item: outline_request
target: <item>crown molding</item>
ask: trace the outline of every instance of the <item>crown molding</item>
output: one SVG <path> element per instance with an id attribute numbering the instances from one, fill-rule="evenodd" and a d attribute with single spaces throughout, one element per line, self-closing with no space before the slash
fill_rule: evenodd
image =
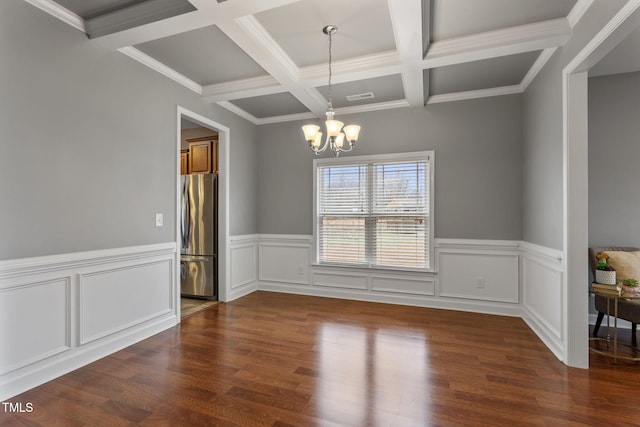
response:
<path id="1" fill-rule="evenodd" d="M 129 46 L 129 47 L 120 48 L 118 51 L 169 78 L 198 94 L 198 95 L 202 95 L 202 86 L 148 55 L 133 47 Z"/>
<path id="2" fill-rule="evenodd" d="M 259 119 L 228 101 L 222 101 L 217 103 L 218 105 L 239 116 L 243 118 L 256 125 L 258 124 Z"/>
<path id="3" fill-rule="evenodd" d="M 523 93 L 550 59 L 555 52 L 559 48 L 547 48 L 542 51 L 519 85 Z"/>
<path id="4" fill-rule="evenodd" d="M 276 116 L 265 118 L 258 118 L 254 116 L 230 102 L 226 101 L 216 103 L 220 106 L 234 113 L 256 125 L 260 125 L 267 124 L 285 122 L 300 120 L 313 119 L 318 118 L 313 113 L 309 112 L 292 114 L 288 115 Z"/>
<path id="5" fill-rule="evenodd" d="M 44 11 L 54 17 L 79 30 L 86 33 L 85 23 L 83 19 L 78 15 L 61 6 L 52 0 L 24 0 L 28 3 Z"/>

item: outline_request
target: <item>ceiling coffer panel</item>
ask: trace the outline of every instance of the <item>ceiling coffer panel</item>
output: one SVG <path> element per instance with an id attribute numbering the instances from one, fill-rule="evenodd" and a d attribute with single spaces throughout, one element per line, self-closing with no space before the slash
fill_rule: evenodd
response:
<path id="1" fill-rule="evenodd" d="M 435 95 L 493 88 L 520 84 L 524 77 L 538 57 L 541 52 L 529 52 L 520 54 L 500 57 L 431 69 L 429 75 L 429 83 L 430 95 Z"/>
<path id="2" fill-rule="evenodd" d="M 471 35 L 520 25 L 566 17 L 578 0 L 454 0 L 431 0 L 431 42 L 441 41 L 447 39 Z"/>
<path id="3" fill-rule="evenodd" d="M 401 75 L 392 75 L 338 84 L 332 84 L 332 89 L 333 107 L 337 108 L 378 103 L 405 99 Z M 329 96 L 328 85 L 317 88 L 324 98 L 328 100 Z"/>
<path id="4" fill-rule="evenodd" d="M 199 84 L 204 85 L 222 83 L 267 75 L 266 71 L 262 68 L 220 30 L 215 26 L 210 26 L 136 45 L 136 48 Z"/>
<path id="5" fill-rule="evenodd" d="M 275 116 L 283 116 L 293 114 L 310 112 L 309 110 L 291 94 L 287 92 L 253 97 L 234 100 L 230 102 L 255 117 L 260 119 Z"/>
<path id="6" fill-rule="evenodd" d="M 570 32 L 567 17 L 580 0 L 231 0 L 55 0 L 59 4 L 83 18 L 87 35 L 117 49 L 132 46 L 177 73 L 166 75 L 237 113 L 239 108 L 257 119 L 255 123 L 294 120 L 300 112 L 322 115 L 329 97 L 329 39 L 321 30 L 329 24 L 339 28 L 332 38 L 333 83 L 332 88 L 333 107 L 337 109 L 355 107 L 351 111 L 365 111 L 397 105 L 421 105 L 429 96 L 455 94 L 455 100 L 504 92 L 490 90 L 507 87 L 515 93 L 541 52 L 514 53 L 561 46 L 566 39 L 548 37 L 561 24 L 567 23 L 567 38 Z M 501 30 L 563 18 L 554 24 L 534 25 L 531 38 L 487 52 L 486 39 L 492 39 L 486 32 L 497 31 L 497 37 L 510 33 Z M 470 47 L 462 54 L 441 49 L 444 61 L 422 61 L 433 43 L 454 39 L 463 36 Z M 155 63 L 143 55 L 131 56 L 154 69 Z M 425 69 L 440 63 L 454 65 Z M 178 74 L 196 83 L 192 85 Z M 425 96 L 416 97 L 416 90 Z"/>
<path id="7" fill-rule="evenodd" d="M 258 21 L 299 68 L 328 62 L 328 37 L 321 31 L 328 24 L 338 26 L 338 31 L 333 37 L 333 60 L 339 60 L 388 51 L 395 49 L 395 41 L 390 17 L 388 0 L 303 0 L 262 12 L 255 15 Z"/>
<path id="8" fill-rule="evenodd" d="M 146 2 L 148 0 L 56 0 L 56 3 L 78 15 L 84 19 L 89 19 L 135 5 Z"/>

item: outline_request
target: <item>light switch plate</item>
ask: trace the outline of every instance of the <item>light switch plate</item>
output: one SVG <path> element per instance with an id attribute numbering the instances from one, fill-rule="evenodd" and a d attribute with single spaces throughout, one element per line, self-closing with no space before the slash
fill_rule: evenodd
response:
<path id="1" fill-rule="evenodd" d="M 156 227 L 162 227 L 163 225 L 163 214 L 161 213 L 157 213 L 155 216 L 155 223 Z"/>

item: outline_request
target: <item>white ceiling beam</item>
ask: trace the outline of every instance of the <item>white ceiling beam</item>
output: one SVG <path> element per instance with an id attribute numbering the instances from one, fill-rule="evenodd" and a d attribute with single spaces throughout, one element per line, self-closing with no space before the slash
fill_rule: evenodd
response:
<path id="1" fill-rule="evenodd" d="M 430 96 L 426 104 L 431 104 L 464 100 L 498 96 L 522 93 L 521 85 L 512 85 L 510 86 L 506 86 L 494 88 L 476 90 Z"/>
<path id="2" fill-rule="evenodd" d="M 568 40 L 572 33 L 572 28 L 566 17 L 552 20 L 512 27 L 499 30 L 445 40 L 433 43 L 428 51 L 426 56 L 422 63 L 422 68 L 433 68 L 509 55 L 562 46 Z"/>
<path id="3" fill-rule="evenodd" d="M 285 92 L 288 91 L 276 80 L 270 76 L 261 76 L 263 77 L 250 78 L 231 82 L 208 85 L 203 87 L 202 91 L 204 99 L 208 102 L 217 102 L 273 94 Z"/>
<path id="4" fill-rule="evenodd" d="M 115 49 L 135 45 L 149 41 L 197 29 L 230 21 L 240 17 L 254 14 L 272 8 L 294 3 L 301 0 L 235 0 L 219 3 L 214 0 L 188 0 L 198 10 L 171 17 L 135 27 L 92 38 L 96 41 L 108 48 Z"/>
<path id="5" fill-rule="evenodd" d="M 95 37 L 92 40 L 110 49 L 118 49 L 129 46 L 133 46 L 150 41 L 209 26 L 214 24 L 215 20 L 209 15 L 198 11 L 194 11 L 151 23 L 101 36 Z"/>
<path id="6" fill-rule="evenodd" d="M 305 88 L 299 85 L 299 71 L 297 66 L 258 21 L 254 16 L 246 16 L 232 21 L 228 21 L 218 24 L 219 28 L 253 59 L 256 63 L 264 69 L 289 92 L 312 112 L 319 116 L 323 116 L 326 109 L 326 102 L 322 96 L 313 89 Z"/>
<path id="7" fill-rule="evenodd" d="M 403 69 L 401 59 L 396 51 L 389 51 L 382 53 L 369 55 L 332 62 L 332 83 L 341 83 L 363 79 L 383 76 L 401 73 Z M 299 68 L 298 74 L 300 83 L 306 87 L 318 87 L 328 85 L 328 63 Z"/>
<path id="8" fill-rule="evenodd" d="M 227 101 L 217 102 L 222 107 L 232 112 L 256 125 L 260 125 L 286 122 L 302 120 L 310 120 L 318 118 L 312 113 L 299 113 L 261 118 L 257 118 L 234 104 Z M 338 108 L 335 109 L 336 115 L 340 116 L 348 114 L 352 114 L 398 108 L 410 106 L 406 100 L 393 101 Z"/>
<path id="9" fill-rule="evenodd" d="M 406 101 L 412 106 L 424 106 L 424 98 L 423 75 L 421 64 L 423 57 L 422 10 L 422 0 L 389 0 L 389 7 L 396 48 L 402 64 L 402 78 Z"/>
<path id="10" fill-rule="evenodd" d="M 90 38 L 106 35 L 147 24 L 189 12 L 193 11 L 193 7 L 187 0 L 146 0 L 146 1 L 125 7 L 85 20 L 85 24 L 86 32 Z"/>
<path id="11" fill-rule="evenodd" d="M 567 18 L 573 29 L 584 15 L 593 2 L 595 0 L 578 0 L 568 15 Z"/>
<path id="12" fill-rule="evenodd" d="M 268 10 L 298 2 L 299 0 L 231 0 L 219 3 L 215 0 L 188 0 L 191 4 L 199 10 L 205 11 L 209 9 L 217 10 L 219 7 L 225 15 L 236 18 L 244 16 L 253 15 Z"/>

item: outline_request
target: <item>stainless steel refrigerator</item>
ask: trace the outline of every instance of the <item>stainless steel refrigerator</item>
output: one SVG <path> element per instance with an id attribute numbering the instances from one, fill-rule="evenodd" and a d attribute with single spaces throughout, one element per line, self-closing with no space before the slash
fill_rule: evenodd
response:
<path id="1" fill-rule="evenodd" d="M 182 191 L 181 204 L 181 263 L 180 267 L 181 283 L 181 293 L 184 296 L 204 298 L 218 300 L 218 269 L 217 256 L 218 220 L 217 209 L 218 203 L 217 174 L 191 174 L 181 176 L 181 187 Z"/>

